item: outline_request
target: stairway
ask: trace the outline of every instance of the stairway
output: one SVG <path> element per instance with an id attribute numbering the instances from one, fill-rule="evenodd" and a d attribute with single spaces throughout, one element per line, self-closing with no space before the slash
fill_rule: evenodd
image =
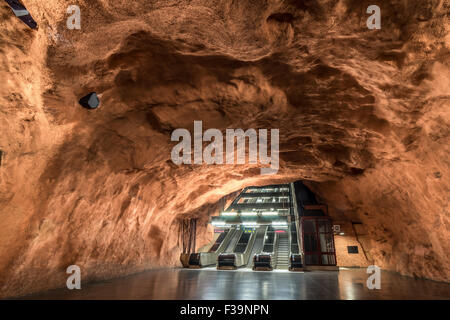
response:
<path id="1" fill-rule="evenodd" d="M 289 242 L 287 234 L 280 234 L 279 236 L 277 248 L 277 260 L 276 269 L 288 269 L 289 265 Z"/>

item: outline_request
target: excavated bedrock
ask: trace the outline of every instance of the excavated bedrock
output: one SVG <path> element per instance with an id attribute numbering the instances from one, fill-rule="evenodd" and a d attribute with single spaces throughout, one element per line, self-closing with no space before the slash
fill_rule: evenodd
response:
<path id="1" fill-rule="evenodd" d="M 376 265 L 402 274 L 450 282 L 449 150 L 450 64 L 450 4 L 448 0 L 380 1 L 382 20 L 381 30 L 368 30 L 366 9 L 374 1 L 356 0 L 253 1 L 209 0 L 178 1 L 78 0 L 81 11 L 81 30 L 70 30 L 66 27 L 68 0 L 22 1 L 40 26 L 33 31 L 13 15 L 4 0 L 0 4 L 0 296 L 15 296 L 65 286 L 67 266 L 75 264 L 82 268 L 83 281 L 106 279 L 157 267 L 179 265 L 180 244 L 178 234 L 179 218 L 198 218 L 198 246 L 211 240 L 208 218 L 217 211 L 219 199 L 246 186 L 303 180 L 329 207 L 332 218 L 360 222 L 366 227 L 370 242 L 368 253 Z M 263 176 L 257 165 L 175 165 L 171 160 L 171 132 L 179 127 L 193 130 L 194 120 L 203 120 L 203 128 L 280 129 L 280 168 L 277 174 Z M 99 109 L 89 110 L 78 105 L 79 98 L 96 91 L 102 101 Z"/>

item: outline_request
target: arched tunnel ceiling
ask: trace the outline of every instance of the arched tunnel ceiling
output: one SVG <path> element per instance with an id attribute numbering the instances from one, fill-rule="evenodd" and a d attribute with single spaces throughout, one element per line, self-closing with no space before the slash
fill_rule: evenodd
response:
<path id="1" fill-rule="evenodd" d="M 450 96 L 449 21 L 450 1 L 382 1 L 382 30 L 368 30 L 366 9 L 373 1 L 333 0 L 279 1 L 78 1 L 82 15 L 81 31 L 66 29 L 68 0 L 43 1 L 23 1 L 40 25 L 39 31 L 30 30 L 12 15 L 6 4 L 0 4 L 0 74 L 2 81 L 0 88 L 0 148 L 2 152 L 0 171 L 0 271 L 1 295 L 18 295 L 65 284 L 65 268 L 75 262 L 86 270 L 88 279 L 102 279 L 155 267 L 177 264 L 179 251 L 174 220 L 181 215 L 200 217 L 204 227 L 220 198 L 245 186 L 304 180 L 330 207 L 332 217 L 364 223 L 372 241 L 370 252 L 376 265 L 405 274 L 445 281 L 450 281 L 449 212 L 449 106 Z M 194 120 L 202 120 L 204 128 L 280 129 L 280 169 L 276 175 L 262 176 L 257 165 L 177 166 L 170 161 L 171 132 L 179 127 L 192 130 Z M 102 105 L 98 110 L 83 110 L 76 101 L 91 90 L 100 94 Z"/>

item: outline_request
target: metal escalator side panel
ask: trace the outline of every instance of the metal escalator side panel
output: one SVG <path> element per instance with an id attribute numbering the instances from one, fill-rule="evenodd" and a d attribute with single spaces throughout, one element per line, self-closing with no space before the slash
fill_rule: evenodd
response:
<path id="1" fill-rule="evenodd" d="M 235 227 L 232 227 L 228 232 L 226 236 L 220 245 L 215 252 L 217 255 L 225 251 L 225 250 L 228 246 L 230 242 L 234 237 L 234 235 L 237 231 Z"/>
<path id="2" fill-rule="evenodd" d="M 235 247 L 241 236 L 243 232 L 241 229 L 237 229 L 233 235 L 232 239 L 229 243 L 224 253 L 229 253 L 234 252 L 235 248 Z"/>
<path id="3" fill-rule="evenodd" d="M 226 229 L 219 235 L 214 243 L 208 251 L 209 252 L 216 252 L 217 250 L 223 242 L 228 234 L 230 230 L 231 229 Z"/>
<path id="4" fill-rule="evenodd" d="M 214 265 L 216 262 L 216 254 L 213 252 L 202 252 L 198 253 L 191 253 L 189 257 L 189 262 L 188 267 L 191 268 L 201 268 L 207 266 Z"/>

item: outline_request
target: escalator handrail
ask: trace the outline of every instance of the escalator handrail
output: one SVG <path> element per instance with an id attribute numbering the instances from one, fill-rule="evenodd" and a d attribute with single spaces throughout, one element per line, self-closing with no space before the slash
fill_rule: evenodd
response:
<path id="1" fill-rule="evenodd" d="M 279 233 L 275 233 L 274 245 L 273 249 L 271 262 L 272 264 L 272 268 L 275 269 L 277 265 L 278 249 Z"/>
<path id="2" fill-rule="evenodd" d="M 248 260 L 253 248 L 259 229 L 257 230 L 251 234 L 251 235 L 248 242 L 247 241 L 247 246 L 243 254 L 244 260 L 244 264 L 246 265 L 248 264 Z"/>
<path id="3" fill-rule="evenodd" d="M 242 234 L 243 233 L 241 229 L 236 229 L 231 239 L 226 247 L 225 251 L 221 252 L 224 253 L 234 253 L 235 248 Z M 231 249 L 227 251 L 226 250 L 230 245 L 231 247 Z"/>
<path id="4" fill-rule="evenodd" d="M 247 260 L 247 266 L 252 266 L 254 257 L 255 256 L 262 252 L 262 251 L 264 247 L 265 238 L 268 228 L 267 226 L 262 226 L 258 228 L 258 231 L 255 238 L 255 242 L 252 247 L 252 249 L 250 252 L 250 254 Z M 263 241 L 260 247 L 260 249 L 256 248 L 256 251 L 254 251 L 256 245 L 257 247 L 258 243 L 257 242 L 259 234 L 260 235 L 262 235 L 262 239 Z M 254 252 L 253 256 L 252 253 L 252 252 Z"/>
<path id="5" fill-rule="evenodd" d="M 298 210 L 298 205 L 297 200 L 294 183 L 291 183 L 292 195 L 294 210 L 295 224 L 296 228 L 297 238 L 298 254 L 299 254 L 303 257 L 303 244 L 302 231 L 300 228 L 300 218 Z"/>
<path id="6" fill-rule="evenodd" d="M 214 253 L 218 254 L 217 255 L 221 253 L 227 248 L 229 243 L 233 237 L 236 231 L 237 231 L 235 227 L 231 228 L 227 235 L 218 248 Z"/>

